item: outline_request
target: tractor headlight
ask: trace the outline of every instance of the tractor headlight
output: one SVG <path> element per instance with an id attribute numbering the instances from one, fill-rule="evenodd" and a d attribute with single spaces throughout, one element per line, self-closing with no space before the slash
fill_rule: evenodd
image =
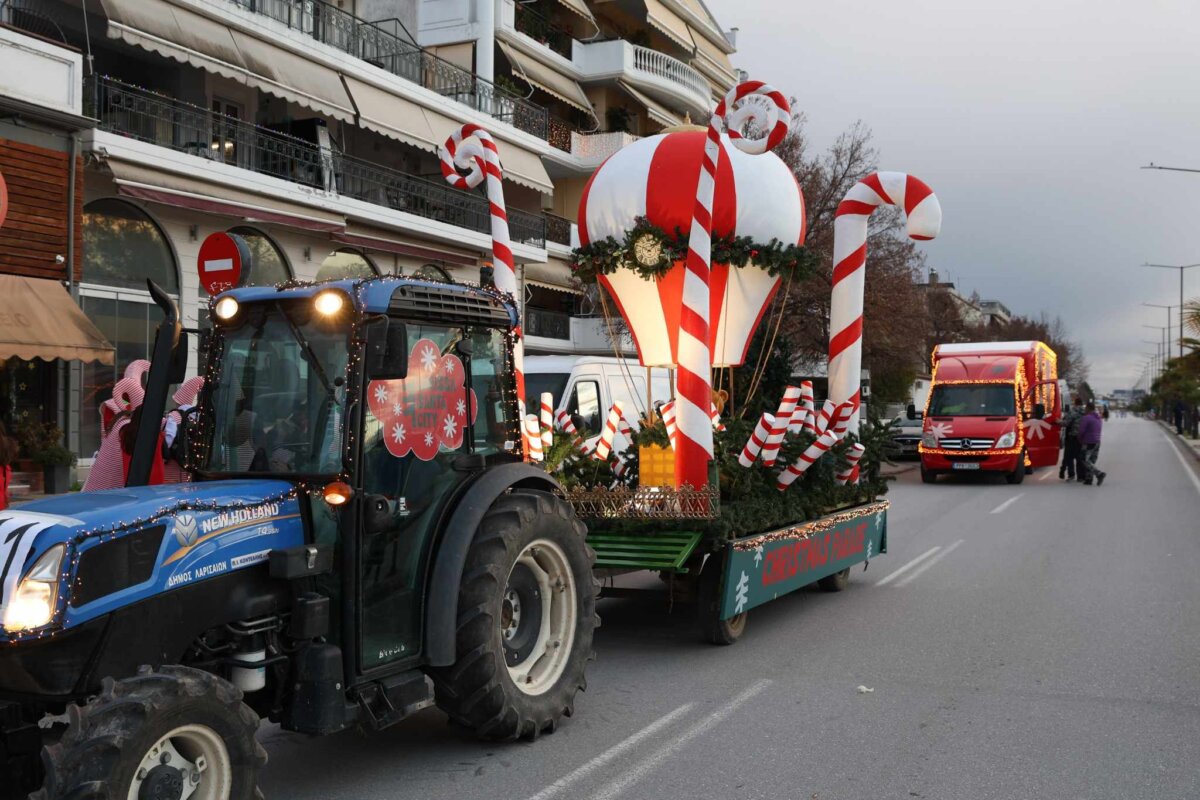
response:
<path id="1" fill-rule="evenodd" d="M 222 321 L 228 321 L 234 318 L 238 313 L 240 306 L 236 298 L 229 296 L 224 296 L 217 301 L 214 307 L 214 312 L 218 319 Z"/>
<path id="2" fill-rule="evenodd" d="M 998 449 L 1002 449 L 1014 447 L 1016 443 L 1016 433 L 1012 431 L 1004 434 L 996 441 L 996 446 Z"/>
<path id="3" fill-rule="evenodd" d="M 922 446 L 929 448 L 937 448 L 938 442 L 936 435 L 930 432 L 925 432 L 922 437 Z"/>
<path id="4" fill-rule="evenodd" d="M 314 308 L 322 315 L 328 317 L 333 316 L 341 312 L 346 302 L 346 296 L 341 292 L 334 290 L 326 290 L 317 294 L 314 299 Z"/>
<path id="5" fill-rule="evenodd" d="M 4 612 L 3 627 L 8 633 L 34 629 L 47 625 L 52 620 L 57 602 L 57 596 L 60 579 L 60 572 L 66 549 L 66 544 L 57 544 L 41 556 L 17 586 Z"/>

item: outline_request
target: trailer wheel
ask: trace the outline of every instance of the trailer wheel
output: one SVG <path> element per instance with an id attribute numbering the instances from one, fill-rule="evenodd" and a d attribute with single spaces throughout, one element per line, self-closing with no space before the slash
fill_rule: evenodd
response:
<path id="1" fill-rule="evenodd" d="M 725 620 L 720 619 L 722 578 L 724 574 L 724 556 L 715 553 L 707 559 L 698 579 L 698 624 L 703 640 L 715 645 L 732 645 L 740 639 L 746 629 L 747 611 Z"/>
<path id="2" fill-rule="evenodd" d="M 498 499 L 484 517 L 469 551 L 459 591 L 456 644 L 457 662 L 451 667 L 431 671 L 439 707 L 456 722 L 491 740 L 533 739 L 543 732 L 552 732 L 563 716 L 571 716 L 577 691 L 586 688 L 585 667 L 593 655 L 593 632 L 599 623 L 595 610 L 598 585 L 592 574 L 595 555 L 586 542 L 586 529 L 567 502 L 543 491 L 514 491 Z"/>
<path id="3" fill-rule="evenodd" d="M 818 583 L 819 588 L 826 592 L 839 592 L 844 590 L 848 587 L 850 579 L 850 568 L 848 567 L 838 572 L 820 579 Z"/>
<path id="4" fill-rule="evenodd" d="M 257 796 L 257 774 L 268 758 L 255 738 L 259 716 L 242 702 L 242 693 L 231 684 L 211 674 L 185 667 L 165 666 L 156 670 L 143 666 L 135 677 L 117 681 L 107 677 L 98 696 L 83 706 L 73 705 L 68 708 L 69 725 L 60 740 L 44 749 L 45 785 L 30 797 L 34 800 L 58 800 L 68 798 L 188 798 L 192 800 L 251 800 Z"/>
<path id="5" fill-rule="evenodd" d="M 1025 454 L 1023 450 L 1018 459 L 1017 464 L 1013 471 L 1005 474 L 1006 481 L 1010 484 L 1021 484 L 1027 472 L 1025 465 Z"/>
<path id="6" fill-rule="evenodd" d="M 920 474 L 922 483 L 929 484 L 933 484 L 937 482 L 937 473 L 926 469 L 923 464 L 920 468 Z"/>

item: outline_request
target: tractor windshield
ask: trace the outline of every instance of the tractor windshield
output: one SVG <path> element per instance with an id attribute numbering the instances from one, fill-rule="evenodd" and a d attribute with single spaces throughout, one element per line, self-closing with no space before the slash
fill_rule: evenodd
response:
<path id="1" fill-rule="evenodd" d="M 243 308 L 241 324 L 224 328 L 220 376 L 212 394 L 213 431 L 206 469 L 216 473 L 266 473 L 312 475 L 334 474 L 341 471 L 347 360 L 349 355 L 349 320 L 334 321 L 314 315 L 308 302 L 257 304 Z"/>

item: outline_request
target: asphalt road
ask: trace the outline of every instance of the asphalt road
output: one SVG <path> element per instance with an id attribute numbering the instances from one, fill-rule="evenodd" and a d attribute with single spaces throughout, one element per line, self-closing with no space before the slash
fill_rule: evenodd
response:
<path id="1" fill-rule="evenodd" d="M 1143 420 L 1114 418 L 1106 428 L 1101 463 L 1110 476 L 1102 488 L 1060 483 L 1055 471 L 1041 470 L 1017 487 L 972 476 L 927 487 L 909 471 L 890 493 L 889 552 L 856 571 L 844 593 L 800 592 L 751 611 L 745 638 L 730 648 L 698 643 L 689 610 L 650 598 L 605 600 L 589 689 L 559 732 L 531 744 L 499 745 L 475 742 L 449 726 L 440 712 L 429 710 L 381 734 L 309 739 L 269 728 L 261 734 L 271 756 L 262 784 L 268 798 L 403 798 L 471 800 L 666 798 L 865 798 L 1004 798 L 1196 798 L 1200 789 L 1200 475 L 1158 426 Z"/>

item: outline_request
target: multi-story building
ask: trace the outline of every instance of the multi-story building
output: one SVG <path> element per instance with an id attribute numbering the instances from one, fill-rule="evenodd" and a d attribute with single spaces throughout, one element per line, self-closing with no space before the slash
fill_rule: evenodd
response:
<path id="1" fill-rule="evenodd" d="M 206 303 L 195 265 L 201 242 L 214 231 L 237 232 L 253 251 L 249 282 L 263 283 L 351 274 L 401 273 L 473 281 L 490 255 L 488 203 L 483 195 L 450 188 L 441 178 L 436 151 L 452 130 L 469 121 L 487 127 L 500 146 L 514 254 L 523 283 L 524 327 L 531 352 L 611 352 L 611 346 L 586 297 L 572 283 L 566 263 L 575 235 L 572 219 L 586 180 L 602 160 L 631 139 L 706 113 L 738 76 L 728 61 L 733 45 L 700 0 L 93 0 L 0 0 L 0 34 L 28 37 L 75 60 L 66 84 L 76 100 L 63 141 L 77 149 L 82 183 L 73 197 L 76 241 L 55 277 L 70 284 L 85 314 L 116 347 L 114 364 L 75 361 L 64 373 L 53 412 L 65 420 L 71 448 L 86 462 L 98 446 L 98 407 L 127 363 L 147 354 L 157 315 L 144 286 L 150 277 L 179 300 L 187 325 L 204 326 Z M 11 52 L 5 48 L 0 94 L 13 95 L 29 77 L 9 67 Z M 47 181 L 47 193 L 64 191 L 57 179 Z"/>

